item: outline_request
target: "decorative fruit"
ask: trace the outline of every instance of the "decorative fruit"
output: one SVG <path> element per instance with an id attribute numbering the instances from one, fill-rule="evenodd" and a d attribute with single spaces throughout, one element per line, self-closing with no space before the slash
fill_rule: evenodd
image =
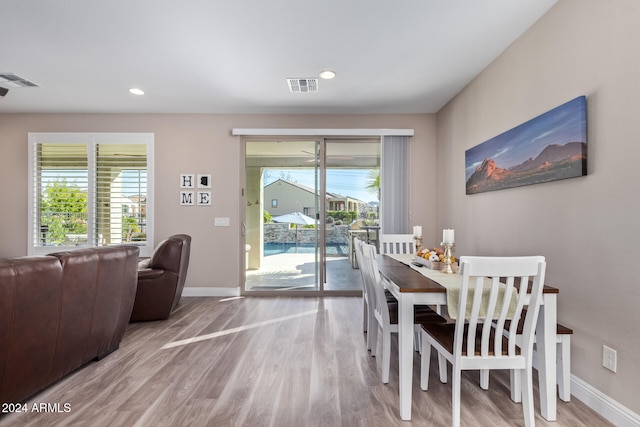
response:
<path id="1" fill-rule="evenodd" d="M 434 247 L 432 248 L 423 248 L 416 252 L 417 256 L 421 257 L 433 262 L 444 262 L 445 258 L 444 257 L 444 250 L 438 247 Z M 456 261 L 454 255 L 451 258 L 452 263 Z"/>

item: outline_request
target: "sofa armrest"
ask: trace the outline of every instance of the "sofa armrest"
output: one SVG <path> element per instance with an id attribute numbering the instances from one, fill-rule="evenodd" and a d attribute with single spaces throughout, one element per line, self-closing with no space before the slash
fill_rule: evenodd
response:
<path id="1" fill-rule="evenodd" d="M 165 273 L 165 270 L 161 269 L 140 269 L 142 270 L 138 270 L 138 280 L 153 279 L 157 278 L 161 276 Z"/>

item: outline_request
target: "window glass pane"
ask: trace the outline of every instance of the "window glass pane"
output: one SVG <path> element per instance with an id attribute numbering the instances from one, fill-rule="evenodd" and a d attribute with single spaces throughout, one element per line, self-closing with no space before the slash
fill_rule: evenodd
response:
<path id="1" fill-rule="evenodd" d="M 146 144 L 97 144 L 96 149 L 96 185 L 95 189 L 96 205 L 96 240 L 99 245 L 106 244 L 116 244 L 132 242 L 146 242 L 147 165 Z"/>
<path id="2" fill-rule="evenodd" d="M 34 171 L 36 175 L 34 181 L 39 183 L 35 190 L 37 215 L 33 216 L 40 219 L 34 225 L 36 229 L 34 235 L 36 237 L 35 246 L 52 246 L 86 244 L 87 240 L 88 184 L 87 144 L 38 144 L 36 149 L 38 154 Z"/>

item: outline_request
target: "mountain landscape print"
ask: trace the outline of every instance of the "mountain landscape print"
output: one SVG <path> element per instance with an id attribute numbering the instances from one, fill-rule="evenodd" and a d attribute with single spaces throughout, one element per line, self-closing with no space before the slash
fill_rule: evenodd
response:
<path id="1" fill-rule="evenodd" d="M 531 120 L 465 151 L 466 194 L 473 194 L 587 175 L 586 101 L 586 96 L 580 96 Z"/>

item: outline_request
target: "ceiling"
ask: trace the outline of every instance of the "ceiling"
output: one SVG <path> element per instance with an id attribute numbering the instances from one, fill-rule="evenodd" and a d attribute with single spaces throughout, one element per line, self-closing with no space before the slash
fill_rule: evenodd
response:
<path id="1" fill-rule="evenodd" d="M 0 20 L 0 73 L 13 73 L 40 86 L 12 88 L 0 99 L 0 112 L 167 113 L 345 114 L 435 113 L 440 109 L 558 0 L 329 0 L 310 2 L 287 0 L 150 0 L 62 0 L 58 1 L 4 0 Z M 319 80 L 318 93 L 290 93 L 286 79 L 314 77 L 327 68 L 338 73 L 334 80 Z M 134 86 L 143 89 L 146 95 L 136 97 L 127 91 Z"/>

